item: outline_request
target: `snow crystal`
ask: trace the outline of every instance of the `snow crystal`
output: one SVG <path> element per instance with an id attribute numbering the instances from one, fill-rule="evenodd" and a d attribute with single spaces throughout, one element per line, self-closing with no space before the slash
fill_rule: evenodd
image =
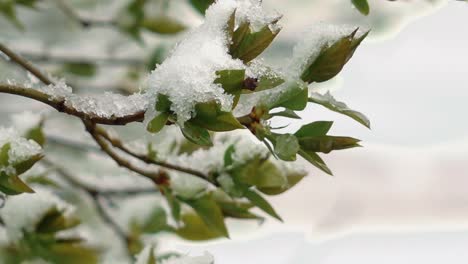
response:
<path id="1" fill-rule="evenodd" d="M 251 27 L 253 31 L 257 31 L 266 25 L 268 25 L 275 21 L 279 20 L 282 16 L 276 12 L 267 12 L 262 6 L 262 0 L 238 0 L 238 5 L 236 11 L 236 23 L 240 24 L 244 22 L 250 22 Z M 274 29 L 275 31 L 278 29 Z"/>
<path id="2" fill-rule="evenodd" d="M 23 161 L 25 161 L 34 156 L 41 154 L 41 148 L 36 142 L 32 140 L 28 140 L 24 138 L 20 137 L 18 131 L 12 128 L 6 128 L 0 127 L 0 148 L 9 142 L 11 147 L 8 153 L 9 157 L 8 163 L 11 164 L 8 166 L 0 166 L 0 172 L 5 172 L 9 174 L 15 173 L 15 169 L 10 165 L 13 164 L 17 164 Z"/>
<path id="3" fill-rule="evenodd" d="M 120 117 L 140 112 L 145 111 L 147 107 L 147 98 L 141 94 L 135 94 L 128 96 L 126 96 L 107 92 L 103 94 L 91 95 L 82 95 L 70 94 L 65 99 L 65 106 L 70 107 L 79 112 L 89 115 L 95 115 L 99 117 L 105 118 Z"/>
<path id="4" fill-rule="evenodd" d="M 39 222 L 48 211 L 55 208 L 63 212 L 66 217 L 74 213 L 75 208 L 61 200 L 59 198 L 44 190 L 40 191 L 36 190 L 37 192 L 33 194 L 23 194 L 9 197 L 9 198 L 5 206 L 0 212 L 1 217 L 4 221 L 8 236 L 13 241 L 19 241 L 23 236 L 23 230 L 27 232 L 33 232 Z"/>
<path id="5" fill-rule="evenodd" d="M 28 74 L 29 79 L 25 82 L 21 83 L 11 79 L 7 79 L 7 83 L 10 85 L 18 86 L 30 89 L 36 90 L 47 95 L 50 101 L 55 101 L 62 100 L 68 95 L 72 94 L 72 88 L 67 85 L 63 79 L 57 80 L 56 84 L 44 85 L 39 85 L 37 78 L 30 74 Z"/>
<path id="6" fill-rule="evenodd" d="M 284 71 L 288 70 L 288 74 L 295 76 L 300 76 L 306 67 L 318 57 L 323 47 L 329 46 L 341 38 L 349 35 L 358 28 L 357 26 L 347 25 L 338 25 L 322 23 L 318 23 L 308 29 L 302 34 L 299 42 L 295 45 L 292 58 Z M 360 37 L 366 31 L 360 30 L 356 33 L 356 37 Z"/>

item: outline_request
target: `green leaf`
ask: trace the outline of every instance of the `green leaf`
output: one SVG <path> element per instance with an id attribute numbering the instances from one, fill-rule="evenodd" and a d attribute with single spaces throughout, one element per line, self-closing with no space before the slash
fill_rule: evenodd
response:
<path id="1" fill-rule="evenodd" d="M 18 163 L 12 164 L 16 171 L 16 172 L 18 175 L 22 174 L 28 170 L 35 165 L 35 163 L 42 159 L 43 157 L 43 155 L 42 154 L 38 154 L 30 157 L 26 160 L 22 161 Z"/>
<path id="2" fill-rule="evenodd" d="M 215 81 L 215 83 L 220 84 L 227 94 L 238 95 L 241 93 L 243 87 L 243 83 L 245 78 L 245 69 L 239 70 L 233 69 L 235 70 L 227 70 L 217 71 L 216 74 L 218 77 Z"/>
<path id="3" fill-rule="evenodd" d="M 295 173 L 290 173 L 286 176 L 287 182 L 287 184 L 283 186 L 279 187 L 265 187 L 257 188 L 259 191 L 265 194 L 270 195 L 277 195 L 283 193 L 288 190 L 292 188 L 304 178 L 306 174 L 304 173 L 299 173 L 293 172 Z"/>
<path id="4" fill-rule="evenodd" d="M 316 122 L 310 123 L 301 127 L 295 134 L 296 137 L 301 138 L 299 137 L 318 136 L 322 136 L 326 135 L 329 131 L 334 122 L 330 121 L 318 121 Z"/>
<path id="5" fill-rule="evenodd" d="M 11 148 L 11 144 L 9 143 L 5 143 L 0 150 L 0 166 L 9 166 L 9 152 Z"/>
<path id="6" fill-rule="evenodd" d="M 144 8 L 147 0 L 131 0 L 129 4 L 121 11 L 120 11 L 118 16 L 117 24 L 120 30 L 128 34 L 132 38 L 138 41 L 141 41 L 140 29 L 145 15 Z"/>
<path id="7" fill-rule="evenodd" d="M 296 155 L 300 148 L 298 141 L 298 140 L 295 135 L 289 134 L 284 134 L 276 137 L 275 144 L 275 152 L 280 159 L 287 161 L 295 161 L 296 159 Z"/>
<path id="8" fill-rule="evenodd" d="M 183 225 L 179 228 L 175 230 L 176 234 L 185 239 L 195 241 L 203 241 L 218 238 L 223 236 L 217 232 L 213 229 L 207 226 L 198 214 L 190 212 L 186 212 L 182 214 L 181 219 Z"/>
<path id="9" fill-rule="evenodd" d="M 185 30 L 186 30 L 187 27 L 179 21 L 171 17 L 163 15 L 159 15 L 161 16 L 153 17 L 148 17 L 143 19 L 142 23 L 142 27 L 152 32 L 165 35 L 176 34 Z"/>
<path id="10" fill-rule="evenodd" d="M 277 214 L 273 207 L 259 194 L 253 190 L 248 189 L 246 190 L 245 191 L 244 196 L 256 206 L 263 211 L 273 217 L 281 221 L 282 221 L 281 217 Z"/>
<path id="11" fill-rule="evenodd" d="M 284 83 L 285 83 L 285 81 L 282 77 L 277 74 L 272 71 L 274 70 L 269 69 L 266 74 L 265 74 L 261 76 L 260 77 L 258 81 L 258 85 L 255 90 L 255 92 L 257 92 L 271 89 L 276 87 Z"/>
<path id="12" fill-rule="evenodd" d="M 234 162 L 233 157 L 234 152 L 235 154 L 235 147 L 234 145 L 230 145 L 226 150 L 224 156 L 224 167 L 227 168 L 231 166 Z"/>
<path id="13" fill-rule="evenodd" d="M 315 103 L 323 106 L 333 111 L 350 117 L 365 126 L 370 128 L 370 121 L 366 116 L 359 112 L 353 110 L 348 107 L 345 103 L 337 101 L 336 99 L 332 97 L 330 93 L 323 95 L 316 93 L 311 93 L 309 98 L 309 102 Z"/>
<path id="14" fill-rule="evenodd" d="M 194 200 L 184 200 L 188 205 L 193 208 L 207 226 L 217 234 L 221 235 L 225 237 L 229 237 L 229 235 L 224 221 L 224 217 L 220 208 L 216 202 L 213 198 L 211 193 L 205 195 Z"/>
<path id="15" fill-rule="evenodd" d="M 274 101 L 270 102 L 267 106 L 269 110 L 277 107 L 284 107 L 290 110 L 294 110 L 299 111 L 304 109 L 307 105 L 308 91 L 308 87 L 306 83 L 301 81 L 297 82 L 293 82 L 289 84 L 287 88 L 277 95 Z"/>
<path id="16" fill-rule="evenodd" d="M 41 126 L 37 126 L 37 127 L 31 129 L 26 132 L 25 138 L 33 140 L 41 146 L 44 146 L 46 139 Z"/>
<path id="17" fill-rule="evenodd" d="M 334 150 L 340 150 L 352 148 L 361 146 L 359 144 L 360 140 L 354 138 L 348 137 L 324 136 L 312 136 L 310 137 L 302 137 L 298 139 L 301 149 L 308 151 L 315 152 L 329 153 Z"/>
<path id="18" fill-rule="evenodd" d="M 142 225 L 141 227 L 141 231 L 145 233 L 155 233 L 166 229 L 168 225 L 167 222 L 167 216 L 166 212 L 162 207 L 156 206 L 156 207 L 152 209 L 152 211 L 150 215 Z"/>
<path id="19" fill-rule="evenodd" d="M 97 72 L 96 65 L 91 63 L 67 63 L 63 65 L 63 70 L 71 74 L 82 77 L 93 77 L 96 73 Z"/>
<path id="20" fill-rule="evenodd" d="M 80 264 L 84 263 L 89 264 L 98 264 L 98 252 L 94 249 L 92 249 L 76 243 L 68 243 L 65 241 L 61 243 L 56 243 L 51 246 L 49 250 L 53 256 L 52 259 L 55 263 Z"/>
<path id="21" fill-rule="evenodd" d="M 167 95 L 162 94 L 158 94 L 157 99 L 155 106 L 155 110 L 161 112 L 169 112 L 171 107 L 172 103 Z"/>
<path id="22" fill-rule="evenodd" d="M 360 37 L 355 39 L 358 29 L 357 29 L 349 35 L 340 39 L 330 46 L 327 43 L 323 46 L 320 54 L 304 71 L 301 76 L 302 80 L 308 83 L 317 82 L 324 82 L 336 76 L 343 68 L 352 56 L 359 45 L 367 35 L 367 33 Z"/>
<path id="23" fill-rule="evenodd" d="M 33 190 L 28 186 L 17 176 L 9 176 L 2 174 L 0 176 L 0 191 L 8 195 L 17 195 L 23 193 L 34 193 L 34 190 Z"/>
<path id="24" fill-rule="evenodd" d="M 234 32 L 233 40 L 233 44 L 231 45 L 230 52 L 233 58 L 237 58 L 241 59 L 245 63 L 249 62 L 254 59 L 264 51 L 273 41 L 280 31 L 279 29 L 272 31 L 269 24 L 265 26 L 257 32 L 252 33 L 249 25 L 246 31 L 245 25 L 241 25 L 241 27 L 237 30 L 242 30 L 238 33 Z"/>
<path id="25" fill-rule="evenodd" d="M 164 113 L 160 113 L 149 122 L 147 126 L 147 131 L 149 131 L 151 133 L 157 133 L 163 129 L 167 122 L 169 118 L 169 113 L 163 112 Z"/>
<path id="26" fill-rule="evenodd" d="M 302 150 L 302 148 L 298 153 L 305 159 L 310 162 L 310 163 L 324 172 L 330 175 L 333 175 L 332 171 L 330 170 L 323 160 L 324 159 L 321 159 L 319 155 L 314 152 Z"/>
<path id="27" fill-rule="evenodd" d="M 171 213 L 174 219 L 177 223 L 180 221 L 181 217 L 181 207 L 180 203 L 177 199 L 173 194 L 171 190 L 167 187 L 161 187 L 163 188 L 163 192 L 167 200 L 169 206 L 171 210 Z"/>
<path id="28" fill-rule="evenodd" d="M 77 226 L 80 222 L 77 218 L 67 217 L 63 214 L 64 213 L 56 208 L 53 208 L 47 212 L 36 226 L 36 232 L 41 233 L 53 233 L 71 228 Z"/>
<path id="29" fill-rule="evenodd" d="M 207 129 L 211 131 L 222 132 L 235 130 L 244 128 L 239 122 L 233 115 L 232 112 L 228 112 L 222 111 L 219 105 L 215 102 L 210 102 L 206 103 L 199 103 L 195 106 L 196 116 L 190 120 L 194 124 Z"/>
<path id="30" fill-rule="evenodd" d="M 181 128 L 181 130 L 184 136 L 190 141 L 198 145 L 205 146 L 211 146 L 213 145 L 210 134 L 209 133 L 207 129 L 198 126 L 189 121 L 185 123 L 183 128 Z"/>
<path id="31" fill-rule="evenodd" d="M 190 0 L 191 5 L 199 12 L 204 15 L 206 10 L 214 1 L 215 0 Z"/>
<path id="32" fill-rule="evenodd" d="M 367 0 L 351 0 L 352 4 L 364 15 L 368 15 L 370 12 L 370 8 Z"/>

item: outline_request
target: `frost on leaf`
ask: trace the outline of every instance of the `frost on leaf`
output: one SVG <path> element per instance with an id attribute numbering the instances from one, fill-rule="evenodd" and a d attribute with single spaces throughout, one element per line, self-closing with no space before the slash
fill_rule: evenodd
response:
<path id="1" fill-rule="evenodd" d="M 33 192 L 18 176 L 31 168 L 36 162 L 42 158 L 42 149 L 35 141 L 26 139 L 19 136 L 17 131 L 13 129 L 0 127 L 0 191 L 6 194 L 13 195 L 25 192 Z"/>

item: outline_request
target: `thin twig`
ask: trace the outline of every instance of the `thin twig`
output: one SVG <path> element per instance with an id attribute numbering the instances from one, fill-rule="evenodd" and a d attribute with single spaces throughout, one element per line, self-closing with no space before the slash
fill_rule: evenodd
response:
<path id="1" fill-rule="evenodd" d="M 102 136 L 106 139 L 115 147 L 121 150 L 129 155 L 142 161 L 146 163 L 151 164 L 157 165 L 165 168 L 182 172 L 190 174 L 207 181 L 208 177 L 202 172 L 191 169 L 182 167 L 174 164 L 168 163 L 161 161 L 155 160 L 151 158 L 147 155 L 139 154 L 134 152 L 130 149 L 119 139 L 110 135 L 108 132 L 100 127 L 96 127 L 96 132 Z"/>

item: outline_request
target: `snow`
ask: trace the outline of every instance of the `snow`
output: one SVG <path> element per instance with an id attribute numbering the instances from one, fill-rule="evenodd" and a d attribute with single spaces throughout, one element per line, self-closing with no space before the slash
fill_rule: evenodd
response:
<path id="1" fill-rule="evenodd" d="M 216 71 L 230 69 L 243 69 L 247 67 L 241 60 L 232 58 L 228 52 L 229 41 L 226 29 L 229 19 L 235 10 L 238 22 L 249 21 L 255 26 L 265 25 L 278 17 L 269 15 L 261 8 L 261 1 L 255 0 L 244 0 L 240 1 L 230 0 L 223 0 L 215 3 L 207 10 L 205 23 L 194 30 L 183 40 L 177 45 L 168 58 L 151 73 L 148 80 L 150 98 L 154 98 L 159 94 L 167 95 L 172 103 L 171 109 L 177 116 L 177 123 L 183 127 L 184 122 L 194 117 L 194 108 L 197 103 L 216 101 L 223 111 L 231 111 L 233 102 L 233 96 L 226 94 L 219 84 L 214 84 L 216 77 Z M 153 107 L 157 102 L 153 99 L 150 103 L 149 110 L 145 120 L 149 121 L 157 115 Z"/>
<path id="2" fill-rule="evenodd" d="M 72 94 L 72 88 L 67 85 L 63 79 L 57 80 L 56 84 L 44 85 L 39 84 L 36 78 L 30 74 L 28 74 L 29 80 L 25 82 L 21 83 L 14 80 L 8 79 L 7 82 L 10 86 L 11 85 L 19 86 L 24 88 L 36 90 L 47 95 L 50 101 L 59 101 L 64 99 L 68 95 Z"/>
<path id="3" fill-rule="evenodd" d="M 24 138 L 20 137 L 18 131 L 12 128 L 6 128 L 0 127 L 0 148 L 9 143 L 11 147 L 8 153 L 8 166 L 0 166 L 0 172 L 4 172 L 8 174 L 15 174 L 15 169 L 11 166 L 27 160 L 30 158 L 41 154 L 41 148 L 36 142 L 32 140 L 28 140 Z"/>
<path id="4" fill-rule="evenodd" d="M 141 94 L 135 94 L 128 96 L 106 92 L 107 93 L 92 95 L 82 95 L 70 94 L 65 99 L 65 106 L 70 107 L 79 112 L 104 118 L 121 117 L 140 112 L 145 111 L 147 107 L 147 98 Z"/>
<path id="5" fill-rule="evenodd" d="M 238 0 L 236 12 L 236 23 L 240 24 L 244 22 L 249 22 L 253 31 L 257 31 L 266 25 L 272 24 L 270 22 L 277 21 L 282 16 L 275 12 L 269 12 L 265 10 L 262 6 L 262 0 Z"/>
<path id="6" fill-rule="evenodd" d="M 25 134 L 26 132 L 32 128 L 37 127 L 40 123 L 42 119 L 42 114 L 40 113 L 29 111 L 23 111 L 23 112 L 12 114 L 10 117 L 11 120 L 13 125 L 17 131 L 21 134 Z"/>
<path id="7" fill-rule="evenodd" d="M 69 216 L 75 212 L 74 207 L 66 203 L 48 191 L 36 189 L 36 193 L 32 194 L 23 194 L 9 197 L 4 208 L 0 212 L 1 217 L 4 221 L 9 239 L 13 241 L 19 241 L 23 236 L 23 230 L 27 232 L 33 232 L 36 226 L 49 210 L 55 208 L 64 213 L 65 217 Z"/>

